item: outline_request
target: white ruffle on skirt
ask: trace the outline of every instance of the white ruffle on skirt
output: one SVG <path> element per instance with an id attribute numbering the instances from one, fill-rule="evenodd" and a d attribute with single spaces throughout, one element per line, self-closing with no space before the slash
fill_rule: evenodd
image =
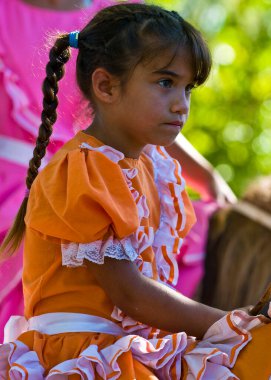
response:
<path id="1" fill-rule="evenodd" d="M 44 369 L 40 363 L 36 352 L 32 351 L 24 344 L 18 340 L 4 344 L 0 346 L 0 380 L 7 379 L 7 373 L 12 380 L 65 380 L 68 375 L 79 374 L 82 380 L 90 380 L 95 379 L 95 372 L 103 379 L 118 379 L 121 373 L 118 360 L 123 353 L 130 351 L 135 359 L 154 371 L 157 378 L 163 380 L 180 379 L 182 371 L 182 358 L 186 361 L 188 368 L 187 380 L 197 379 L 201 380 L 220 379 L 238 379 L 230 370 L 234 365 L 239 353 L 251 339 L 249 330 L 261 324 L 261 318 L 248 316 L 244 311 L 234 311 L 212 325 L 205 335 L 202 341 L 198 341 L 193 337 L 189 337 L 183 332 L 168 335 L 162 338 L 146 339 L 138 335 L 133 334 L 125 335 L 120 326 L 103 318 L 72 313 L 52 313 L 30 319 L 27 329 L 32 330 L 37 327 L 45 333 L 53 334 L 64 331 L 69 332 L 72 325 L 72 331 L 86 331 L 97 330 L 97 325 L 102 333 L 112 334 L 119 337 L 116 342 L 100 350 L 97 346 L 92 344 L 82 351 L 78 358 L 62 362 L 50 369 L 49 373 L 45 377 Z M 194 348 L 186 350 L 193 344 Z"/>

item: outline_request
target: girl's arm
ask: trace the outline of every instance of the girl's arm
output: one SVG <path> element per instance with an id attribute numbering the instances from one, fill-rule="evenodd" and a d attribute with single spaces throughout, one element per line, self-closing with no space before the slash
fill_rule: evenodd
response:
<path id="1" fill-rule="evenodd" d="M 184 331 L 189 335 L 195 336 L 201 339 L 209 327 L 216 321 L 224 316 L 226 312 L 201 304 L 188 298 L 160 283 L 142 275 L 134 263 L 124 260 L 118 260 L 110 258 L 105 258 L 105 263 L 100 265 L 89 262 L 87 264 L 99 283 L 116 306 L 120 308 L 123 312 L 137 321 L 162 330 L 172 332 L 177 332 Z"/>
<path id="2" fill-rule="evenodd" d="M 203 199 L 214 199 L 221 203 L 228 202 L 232 203 L 236 202 L 236 198 L 234 194 L 223 178 L 203 156 L 188 142 L 182 134 L 179 134 L 175 141 L 171 146 L 167 147 L 169 154 L 180 162 L 182 166 L 183 174 L 189 185 L 191 187 L 200 193 Z"/>

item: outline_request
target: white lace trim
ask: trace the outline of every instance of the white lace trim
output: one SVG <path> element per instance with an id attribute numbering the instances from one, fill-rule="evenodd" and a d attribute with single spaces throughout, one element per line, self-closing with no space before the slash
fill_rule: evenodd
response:
<path id="1" fill-rule="evenodd" d="M 138 254 L 134 248 L 129 238 L 125 238 L 120 240 L 115 239 L 112 234 L 109 238 L 103 241 L 102 240 L 84 244 L 82 243 L 74 243 L 62 244 L 62 263 L 64 266 L 73 267 L 82 266 L 84 259 L 88 260 L 97 264 L 104 264 L 104 257 L 110 257 L 119 260 L 128 260 L 133 261 L 137 258 Z"/>

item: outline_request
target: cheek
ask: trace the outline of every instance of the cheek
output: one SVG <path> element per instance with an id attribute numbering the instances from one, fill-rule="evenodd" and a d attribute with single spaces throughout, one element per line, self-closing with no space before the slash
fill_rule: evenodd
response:
<path id="1" fill-rule="evenodd" d="M 164 112 L 169 108 L 169 101 L 164 97 L 162 97 L 158 95 L 146 98 L 146 100 L 148 104 L 149 111 L 152 113 L 160 114 Z"/>
<path id="2" fill-rule="evenodd" d="M 152 96 L 148 96 L 147 92 L 146 94 L 141 95 L 141 97 L 136 100 L 135 101 L 135 107 L 137 111 L 138 109 L 139 116 L 141 113 L 141 115 L 150 119 L 151 119 L 159 114 L 163 108 L 164 107 L 163 105 L 158 98 Z"/>

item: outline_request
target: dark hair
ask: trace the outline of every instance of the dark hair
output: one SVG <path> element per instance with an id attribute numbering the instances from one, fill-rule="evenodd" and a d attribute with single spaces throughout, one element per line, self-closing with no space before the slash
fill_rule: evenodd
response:
<path id="1" fill-rule="evenodd" d="M 79 34 L 78 43 L 79 51 L 77 59 L 76 74 L 79 87 L 86 98 L 92 105 L 95 113 L 95 103 L 92 98 L 91 83 L 92 74 L 98 67 L 102 67 L 112 74 L 118 77 L 123 86 L 138 63 L 150 60 L 162 51 L 172 49 L 172 60 L 179 47 L 187 48 L 192 57 L 194 73 L 194 85 L 198 86 L 206 80 L 209 74 L 211 66 L 211 59 L 208 47 L 201 35 L 194 27 L 175 12 L 165 10 L 157 6 L 140 4 L 119 4 L 101 10 L 82 30 Z M 42 85 L 43 97 L 43 109 L 41 117 L 42 121 L 32 158 L 30 162 L 26 180 L 27 189 L 30 189 L 33 182 L 36 177 L 52 132 L 52 127 L 57 117 L 56 110 L 58 103 L 57 93 L 58 89 L 58 81 L 64 76 L 64 65 L 70 57 L 69 34 L 59 35 L 49 53 L 49 62 L 46 67 L 46 77 Z M 20 244 L 24 234 L 25 228 L 24 218 L 26 211 L 28 197 L 26 196 L 22 204 L 12 227 L 1 246 L 1 251 L 14 252 Z"/>
<path id="2" fill-rule="evenodd" d="M 104 67 L 107 71 L 121 79 L 123 85 L 138 63 L 150 60 L 166 49 L 172 49 L 174 55 L 179 46 L 189 49 L 191 53 L 195 75 L 194 79 L 195 85 L 200 85 L 207 79 L 211 66 L 211 59 L 208 47 L 199 32 L 174 11 L 168 11 L 156 6 L 139 4 L 114 5 L 101 11 L 94 18 L 79 34 L 79 52 L 77 60 L 77 82 L 84 96 L 93 103 L 91 92 L 91 80 L 92 74 L 97 67 Z"/>

